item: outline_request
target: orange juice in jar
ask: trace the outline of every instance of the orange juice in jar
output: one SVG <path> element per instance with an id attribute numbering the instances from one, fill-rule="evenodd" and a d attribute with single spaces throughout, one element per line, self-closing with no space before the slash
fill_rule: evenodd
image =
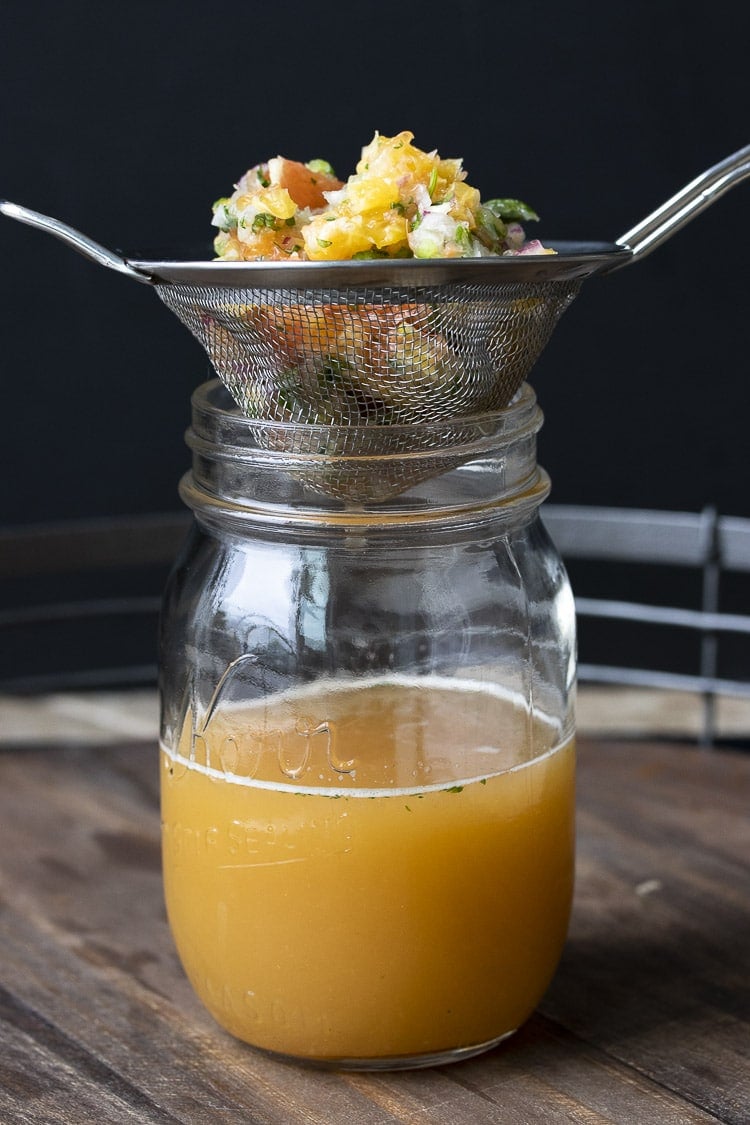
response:
<path id="1" fill-rule="evenodd" d="M 370 1059 L 394 1066 L 480 1051 L 513 1031 L 530 1015 L 551 980 L 565 940 L 573 883 L 574 749 L 541 720 L 534 722 L 535 758 L 524 761 L 528 717 L 511 699 L 471 686 L 392 679 L 346 687 L 334 685 L 214 716 L 190 756 L 189 746 L 162 754 L 164 873 L 170 923 L 182 961 L 195 990 L 221 1025 L 253 1046 L 339 1066 Z"/>
<path id="2" fill-rule="evenodd" d="M 195 512 L 194 528 L 165 591 L 161 643 L 161 775 L 164 880 L 170 927 L 186 972 L 197 994 L 222 1028 L 257 1048 L 320 1065 L 368 1070 L 433 1065 L 468 1057 L 501 1041 L 529 1017 L 551 980 L 565 940 L 573 885 L 575 620 L 568 576 L 538 517 L 549 483 L 534 459 L 539 413 L 529 388 L 506 411 L 460 427 L 461 459 L 452 448 L 355 458 L 311 452 L 307 434 L 293 455 L 263 439 L 211 384 L 194 395 L 193 470 L 182 482 L 182 496 Z M 371 474 L 381 491 L 356 505 L 339 488 L 350 472 Z"/>

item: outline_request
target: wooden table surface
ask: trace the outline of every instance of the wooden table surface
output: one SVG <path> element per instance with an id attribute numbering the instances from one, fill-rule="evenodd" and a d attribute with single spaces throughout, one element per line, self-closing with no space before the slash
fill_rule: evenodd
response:
<path id="1" fill-rule="evenodd" d="M 430 1070 L 379 1074 L 329 1073 L 283 1063 L 236 1042 L 216 1026 L 193 995 L 178 964 L 166 923 L 161 890 L 156 755 L 153 745 L 11 747 L 0 750 L 0 1122 L 4 1125 L 267 1122 L 363 1125 L 398 1122 L 456 1125 L 612 1122 L 639 1125 L 721 1121 L 748 1125 L 750 1113 L 750 755 L 737 751 L 705 751 L 678 745 L 584 741 L 580 752 L 577 891 L 569 939 L 558 974 L 539 1010 L 519 1033 L 495 1050 L 470 1061 Z"/>

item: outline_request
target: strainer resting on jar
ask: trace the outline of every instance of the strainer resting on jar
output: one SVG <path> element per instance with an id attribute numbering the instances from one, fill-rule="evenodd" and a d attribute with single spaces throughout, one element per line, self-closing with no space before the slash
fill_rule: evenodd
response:
<path id="1" fill-rule="evenodd" d="M 728 190 L 750 176 L 750 145 L 704 172 L 614 243 L 547 242 L 557 253 L 461 259 L 300 262 L 146 261 L 120 257 L 63 223 L 10 202 L 0 201 L 5 215 L 48 231 L 99 263 L 154 286 L 160 298 L 200 341 L 239 411 L 252 422 L 258 447 L 293 455 L 338 459 L 338 471 L 325 473 L 323 489 L 355 503 L 408 487 L 412 477 L 403 468 L 397 480 L 376 482 L 366 470 L 367 458 L 421 453 L 419 474 L 430 471 L 423 453 L 455 445 L 458 462 L 461 446 L 482 418 L 501 410 L 513 399 L 587 276 L 609 273 L 647 255 Z"/>

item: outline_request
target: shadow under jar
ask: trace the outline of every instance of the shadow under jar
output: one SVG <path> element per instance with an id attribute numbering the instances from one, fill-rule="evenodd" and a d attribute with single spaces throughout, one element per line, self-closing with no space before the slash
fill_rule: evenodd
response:
<path id="1" fill-rule="evenodd" d="M 549 481 L 535 461 L 541 413 L 528 385 L 502 413 L 441 427 L 423 448 L 406 452 L 395 433 L 378 452 L 363 452 L 354 432 L 347 447 L 316 444 L 309 426 L 265 426 L 242 417 L 217 382 L 196 390 L 188 440 L 194 459 L 180 492 L 195 514 L 194 526 L 165 590 L 161 642 L 161 786 L 165 891 L 170 925 L 185 970 L 198 996 L 223 1028 L 246 1042 L 286 1057 L 335 1068 L 390 1069 L 441 1064 L 485 1051 L 518 1028 L 538 1004 L 555 971 L 566 936 L 573 887 L 575 626 L 573 600 L 563 566 L 538 517 Z"/>

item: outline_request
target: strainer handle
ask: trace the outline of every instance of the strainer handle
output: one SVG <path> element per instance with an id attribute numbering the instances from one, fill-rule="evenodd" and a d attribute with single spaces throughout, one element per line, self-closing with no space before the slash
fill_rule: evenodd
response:
<path id="1" fill-rule="evenodd" d="M 114 270 L 141 282 L 152 284 L 153 280 L 150 276 L 134 268 L 121 256 L 107 249 L 81 232 L 58 220 L 9 201 L 0 200 L 0 212 L 12 219 L 46 231 L 71 246 L 80 253 L 94 262 Z"/>
<path id="2" fill-rule="evenodd" d="M 750 176 L 750 144 L 736 152 L 702 173 L 644 219 L 616 240 L 617 245 L 630 249 L 631 255 L 623 264 L 644 258 L 729 190 Z"/>

